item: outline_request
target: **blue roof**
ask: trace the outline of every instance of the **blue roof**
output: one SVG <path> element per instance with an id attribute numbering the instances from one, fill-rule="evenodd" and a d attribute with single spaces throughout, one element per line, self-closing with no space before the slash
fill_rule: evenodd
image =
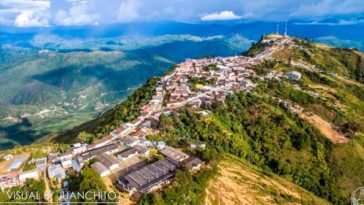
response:
<path id="1" fill-rule="evenodd" d="M 10 170 L 14 170 L 19 169 L 26 159 L 25 157 L 20 157 L 18 158 L 17 158 L 9 165 L 7 169 Z"/>
<path id="2" fill-rule="evenodd" d="M 62 179 L 63 178 L 66 176 L 65 172 L 61 165 L 57 164 L 58 165 L 49 166 L 48 169 L 48 174 L 50 178 Z"/>
<path id="3" fill-rule="evenodd" d="M 77 171 L 80 171 L 81 170 L 81 166 L 79 164 L 76 160 L 72 160 L 72 168 Z"/>

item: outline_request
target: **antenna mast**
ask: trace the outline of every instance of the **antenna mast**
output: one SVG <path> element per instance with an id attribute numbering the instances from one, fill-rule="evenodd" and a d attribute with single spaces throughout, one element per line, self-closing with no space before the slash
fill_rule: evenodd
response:
<path id="1" fill-rule="evenodd" d="M 276 34 L 279 35 L 279 23 L 277 22 L 276 30 Z"/>
<path id="2" fill-rule="evenodd" d="M 287 29 L 287 21 L 286 19 L 285 26 L 285 31 L 284 36 L 287 36 L 287 32 L 288 34 Z"/>

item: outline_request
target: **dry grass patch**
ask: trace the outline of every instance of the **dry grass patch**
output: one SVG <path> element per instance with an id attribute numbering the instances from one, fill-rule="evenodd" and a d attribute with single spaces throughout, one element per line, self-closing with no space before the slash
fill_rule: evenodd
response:
<path id="1" fill-rule="evenodd" d="M 270 176 L 265 175 L 251 167 L 237 160 L 229 160 L 231 159 L 222 161 L 219 165 L 219 175 L 211 181 L 209 186 L 206 192 L 207 194 L 205 202 L 206 205 L 214 205 L 218 204 L 224 205 L 237 204 L 241 205 L 262 204 L 301 204 L 304 202 L 315 204 L 328 204 L 326 201 L 317 197 L 300 187 L 294 184 L 274 175 Z"/>

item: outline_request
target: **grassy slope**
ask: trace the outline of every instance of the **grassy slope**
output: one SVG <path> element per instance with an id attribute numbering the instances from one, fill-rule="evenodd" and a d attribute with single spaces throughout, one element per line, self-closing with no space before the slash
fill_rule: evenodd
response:
<path id="1" fill-rule="evenodd" d="M 316 205 L 325 204 L 329 204 L 328 202 L 318 197 L 304 189 L 274 174 L 269 173 L 265 173 L 248 163 L 233 157 L 227 157 L 219 163 L 219 171 L 217 176 L 211 180 L 207 190 L 206 200 L 205 204 L 209 205 L 226 204 L 318 204 Z"/>
<path id="2" fill-rule="evenodd" d="M 212 148 L 221 153 L 228 152 L 238 157 L 246 159 L 267 172 L 274 172 L 286 179 L 306 188 L 314 193 L 327 199 L 334 204 L 348 203 L 351 191 L 364 183 L 364 178 L 360 170 L 364 166 L 363 155 L 363 104 L 361 79 L 355 73 L 362 72 L 363 68 L 357 59 L 359 55 L 356 50 L 336 49 L 314 45 L 307 42 L 297 42 L 302 43 L 303 48 L 309 48 L 308 52 L 297 49 L 285 48 L 285 51 L 279 51 L 275 54 L 280 62 L 273 68 L 283 72 L 291 70 L 298 70 L 304 74 L 300 83 L 286 80 L 282 83 L 263 83 L 256 91 L 258 97 L 267 94 L 296 102 L 306 109 L 318 115 L 337 126 L 352 138 L 351 143 L 340 145 L 334 145 L 330 142 L 326 141 L 320 133 L 308 123 L 291 114 L 265 98 L 258 100 L 248 96 L 237 94 L 228 99 L 226 107 L 217 105 L 207 108 L 213 110 L 213 115 L 202 120 L 189 112 L 184 111 L 177 116 L 164 116 L 160 124 L 161 138 L 176 146 L 184 147 L 191 141 L 200 141 L 208 142 Z M 301 68 L 290 66 L 289 60 L 300 60 L 314 65 L 321 70 L 320 74 Z M 343 61 L 338 59 L 337 55 L 354 55 L 355 62 L 349 67 L 351 61 L 343 63 Z M 264 47 L 257 44 L 251 54 L 257 53 Z M 321 97 L 316 97 L 306 91 L 318 92 Z M 225 187 L 221 186 L 214 192 L 219 193 Z M 300 86 L 302 90 L 295 89 L 294 84 Z M 339 76 L 333 76 L 329 72 L 336 72 Z"/>
<path id="3" fill-rule="evenodd" d="M 66 142 L 70 143 L 79 140 L 76 137 L 80 132 L 85 131 L 95 135 L 95 137 L 101 137 L 108 133 L 113 129 L 120 125 L 122 122 L 126 122 L 132 120 L 138 116 L 140 108 L 144 105 L 147 104 L 152 97 L 155 91 L 155 85 L 159 78 L 153 77 L 147 83 L 137 90 L 130 96 L 124 101 L 114 107 L 93 120 L 89 121 L 63 133 L 44 140 L 50 140 L 56 142 Z"/>
<path id="4" fill-rule="evenodd" d="M 348 199 L 350 193 L 356 188 L 364 184 L 364 177 L 361 173 L 361 169 L 364 165 L 364 142 L 364 83 L 363 85 L 364 59 L 363 54 L 351 49 L 342 49 L 312 44 L 306 44 L 299 42 L 305 50 L 291 48 L 287 48 L 283 51 L 277 51 L 274 55 L 278 60 L 283 61 L 277 66 L 280 71 L 297 70 L 304 74 L 300 83 L 288 82 L 288 84 L 299 84 L 305 91 L 310 90 L 319 93 L 320 97 L 313 102 L 305 103 L 302 101 L 295 101 L 306 109 L 320 116 L 326 120 L 340 127 L 342 131 L 347 131 L 347 126 L 351 124 L 355 126 L 354 131 L 349 130 L 348 134 L 352 137 L 352 141 L 348 144 L 338 145 L 334 145 L 330 155 L 333 159 L 329 165 L 332 175 L 336 179 L 335 188 L 339 194 Z M 318 74 L 303 68 L 293 67 L 287 64 L 290 60 L 307 62 L 312 65 L 314 65 L 322 72 Z M 283 97 L 277 93 L 275 87 L 265 91 L 273 95 Z M 330 72 L 335 72 L 338 76 L 330 75 Z"/>

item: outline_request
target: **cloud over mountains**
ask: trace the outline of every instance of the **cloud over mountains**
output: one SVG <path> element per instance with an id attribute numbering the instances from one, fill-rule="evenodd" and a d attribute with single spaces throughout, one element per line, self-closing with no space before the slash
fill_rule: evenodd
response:
<path id="1" fill-rule="evenodd" d="M 229 20 L 235 20 L 240 19 L 243 17 L 238 15 L 237 15 L 232 11 L 222 11 L 220 12 L 218 14 L 218 12 L 207 14 L 201 17 L 201 20 L 204 21 L 212 21 Z"/>
<path id="2" fill-rule="evenodd" d="M 270 21 L 287 20 L 303 20 L 318 21 L 322 19 L 356 15 L 364 14 L 364 5 L 361 0 L 293 0 L 289 1 L 281 0 L 257 0 L 253 1 L 237 0 L 202 0 L 198 1 L 192 0 L 177 0 L 173 1 L 167 0 L 87 0 L 0 0 L 0 24 L 24 27 L 36 27 L 58 25 L 66 26 L 75 25 L 94 25 L 115 23 L 122 22 L 134 22 L 157 21 L 166 20 L 188 22 L 231 20 L 247 19 L 248 20 L 266 20 Z"/>

